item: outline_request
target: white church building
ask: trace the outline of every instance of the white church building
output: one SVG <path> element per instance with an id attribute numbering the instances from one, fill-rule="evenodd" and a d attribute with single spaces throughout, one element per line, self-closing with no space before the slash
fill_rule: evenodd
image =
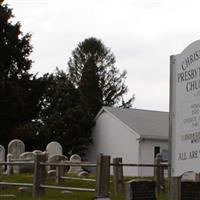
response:
<path id="1" fill-rule="evenodd" d="M 115 157 L 122 157 L 123 163 L 144 164 L 153 164 L 155 155 L 158 153 L 167 152 L 168 146 L 168 136 L 169 116 L 168 112 L 153 111 L 147 110 L 131 109 L 117 108 L 107 107 L 103 107 L 97 115 L 95 119 L 96 124 L 93 130 L 93 143 L 90 147 L 87 156 L 87 160 L 95 162 L 98 154 L 102 153 L 105 155 L 110 155 L 111 159 Z M 124 176 L 153 176 L 153 167 L 124 167 Z"/>

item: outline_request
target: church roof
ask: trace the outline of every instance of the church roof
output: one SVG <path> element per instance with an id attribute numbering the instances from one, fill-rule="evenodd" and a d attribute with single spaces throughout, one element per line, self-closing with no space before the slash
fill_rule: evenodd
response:
<path id="1" fill-rule="evenodd" d="M 169 113 L 167 112 L 160 111 L 142 110 L 138 109 L 122 108 L 106 107 L 102 107 L 96 118 L 97 120 L 98 116 L 103 112 L 106 112 L 113 116 L 116 120 L 118 120 L 128 127 L 132 130 L 140 135 L 141 139 L 155 139 L 168 140 L 169 120 Z"/>

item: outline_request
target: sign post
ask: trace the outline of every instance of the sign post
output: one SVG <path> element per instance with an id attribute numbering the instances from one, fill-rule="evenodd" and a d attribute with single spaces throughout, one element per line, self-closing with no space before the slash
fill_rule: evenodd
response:
<path id="1" fill-rule="evenodd" d="M 180 195 L 176 194 L 174 188 L 178 188 L 174 184 L 179 180 L 180 182 L 180 176 L 184 173 L 190 171 L 196 172 L 200 172 L 200 106 L 200 40 L 190 44 L 182 53 L 170 57 L 170 118 L 169 137 L 170 171 L 169 169 L 170 185 L 170 196 L 175 198 L 169 198 L 171 199 L 178 200 Z"/>

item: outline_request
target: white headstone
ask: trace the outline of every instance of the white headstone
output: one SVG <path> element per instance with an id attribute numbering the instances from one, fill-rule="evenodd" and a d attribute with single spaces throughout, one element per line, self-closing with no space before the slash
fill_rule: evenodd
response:
<path id="1" fill-rule="evenodd" d="M 20 155 L 21 154 L 25 152 L 25 146 L 23 142 L 24 141 L 22 141 L 18 139 L 15 139 L 11 141 L 8 145 L 8 153 L 11 153 L 13 157 L 13 159 L 18 159 Z"/>
<path id="2" fill-rule="evenodd" d="M 55 155 L 63 155 L 63 150 L 61 145 L 59 145 L 61 144 L 55 141 L 54 141 L 52 142 L 51 142 L 47 145 L 46 150 L 48 154 L 49 157 Z"/>
<path id="3" fill-rule="evenodd" d="M 181 177 L 181 181 L 195 181 L 196 177 L 195 173 L 193 172 L 185 172 Z"/>
<path id="4" fill-rule="evenodd" d="M 15 139 L 11 141 L 8 145 L 8 153 L 11 154 L 12 154 L 12 159 L 19 159 L 19 156 L 23 153 L 25 152 L 25 147 L 24 143 L 20 140 L 19 139 Z M 15 165 L 14 167 L 13 165 L 13 169 L 14 173 L 19 173 L 19 166 Z"/>
<path id="5" fill-rule="evenodd" d="M 21 154 L 19 158 L 20 158 L 22 162 L 24 161 L 29 162 L 33 162 L 34 158 L 34 154 L 31 152 L 25 152 Z M 33 165 L 26 164 L 28 165 L 21 165 L 19 168 L 19 172 L 22 173 L 26 173 L 31 172 L 29 173 L 33 172 Z"/>
<path id="6" fill-rule="evenodd" d="M 0 162 L 4 162 L 5 160 L 5 149 L 1 144 L 0 146 Z M 0 173 L 4 171 L 4 166 L 2 165 L 0 165 Z"/>
<path id="7" fill-rule="evenodd" d="M 31 153 L 36 154 L 41 154 L 43 152 L 40 150 L 35 150 Z"/>
<path id="8" fill-rule="evenodd" d="M 81 166 L 70 166 L 70 168 L 68 172 L 69 173 L 78 173 L 84 170 L 82 168 Z M 75 154 L 70 157 L 70 162 L 74 162 L 77 163 L 81 162 L 81 157 L 79 155 Z"/>
<path id="9" fill-rule="evenodd" d="M 60 163 L 62 161 L 67 161 L 68 159 L 66 156 L 62 155 L 53 155 L 49 157 L 48 160 L 49 163 Z M 56 168 L 56 166 L 49 166 L 48 170 L 55 170 Z"/>

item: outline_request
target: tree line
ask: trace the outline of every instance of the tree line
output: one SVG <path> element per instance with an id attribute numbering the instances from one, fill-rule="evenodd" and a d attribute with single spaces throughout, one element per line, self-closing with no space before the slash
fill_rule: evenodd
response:
<path id="1" fill-rule="evenodd" d="M 128 101 L 124 101 L 124 97 L 127 93 L 128 89 L 125 82 L 127 71 L 120 72 L 115 65 L 116 61 L 114 55 L 109 48 L 105 46 L 101 40 L 94 37 L 90 37 L 79 43 L 72 53 L 69 59 L 66 71 L 60 70 L 57 68 L 55 73 L 47 73 L 40 77 L 35 74 L 30 73 L 33 61 L 29 58 L 33 48 L 30 42 L 31 34 L 27 33 L 22 33 L 20 22 L 15 23 L 11 22 L 13 18 L 12 9 L 2 1 L 0 4 L 0 143 L 6 146 L 11 139 L 18 138 L 24 141 L 29 150 L 36 149 L 43 149 L 48 142 L 55 140 L 61 143 L 64 148 L 65 154 L 80 153 L 78 154 L 83 155 L 89 144 L 92 143 L 91 130 L 94 124 L 94 119 L 102 106 L 119 106 L 127 108 L 131 107 L 134 97 L 133 95 Z"/>

